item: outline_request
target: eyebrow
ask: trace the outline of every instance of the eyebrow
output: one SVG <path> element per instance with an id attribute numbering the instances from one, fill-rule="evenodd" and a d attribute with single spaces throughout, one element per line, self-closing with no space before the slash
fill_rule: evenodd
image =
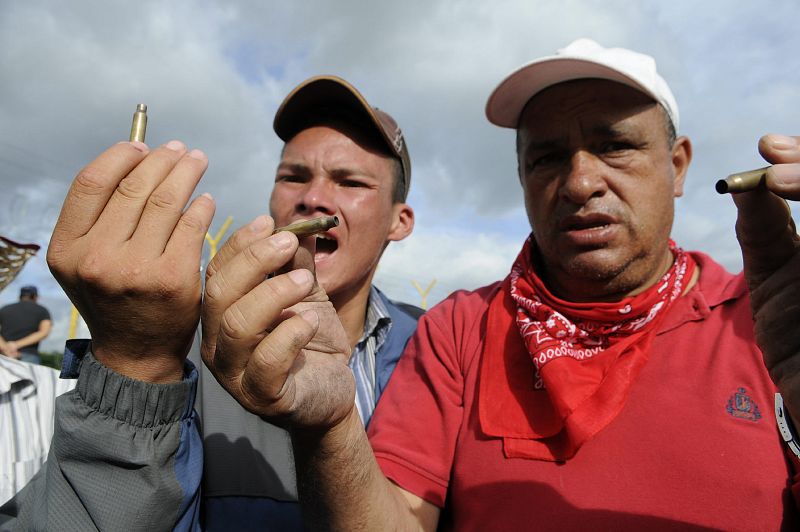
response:
<path id="1" fill-rule="evenodd" d="M 623 137 L 630 134 L 630 128 L 616 124 L 601 124 L 592 128 L 589 132 L 590 136 L 608 137 L 615 138 Z M 529 143 L 525 151 L 551 150 L 560 147 L 564 145 L 563 137 L 555 137 Z"/>
<path id="2" fill-rule="evenodd" d="M 367 177 L 373 177 L 362 170 L 350 167 L 333 168 L 329 173 L 330 176 L 335 179 L 344 179 L 354 175 L 357 175 Z M 285 171 L 300 175 L 307 175 L 311 173 L 310 169 L 307 165 L 300 163 L 293 163 L 286 162 L 278 164 L 278 172 Z"/>
<path id="3" fill-rule="evenodd" d="M 288 171 L 292 173 L 299 174 L 307 174 L 310 172 L 309 168 L 305 165 L 297 163 L 288 163 L 280 162 L 277 169 L 279 171 Z"/>

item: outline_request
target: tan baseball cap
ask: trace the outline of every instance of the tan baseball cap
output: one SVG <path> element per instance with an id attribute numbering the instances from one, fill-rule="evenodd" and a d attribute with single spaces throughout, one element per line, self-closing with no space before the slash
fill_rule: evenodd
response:
<path id="1" fill-rule="evenodd" d="M 411 163 L 406 143 L 400 128 L 394 119 L 386 112 L 370 105 L 357 89 L 343 79 L 336 76 L 322 75 L 307 79 L 294 88 L 284 99 L 276 113 L 273 124 L 274 131 L 286 143 L 299 132 L 313 122 L 314 113 L 326 108 L 346 110 L 363 120 L 364 125 L 373 128 L 390 152 L 400 160 L 403 174 L 404 198 L 407 198 L 411 179 Z"/>

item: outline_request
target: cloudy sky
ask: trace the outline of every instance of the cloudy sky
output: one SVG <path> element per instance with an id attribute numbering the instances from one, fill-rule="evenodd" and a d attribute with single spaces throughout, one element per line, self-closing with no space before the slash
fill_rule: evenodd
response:
<path id="1" fill-rule="evenodd" d="M 231 215 L 236 227 L 265 211 L 281 144 L 271 130 L 272 116 L 286 92 L 309 75 L 335 73 L 354 83 L 372 103 L 391 112 L 403 127 L 413 160 L 413 184 L 410 199 L 418 218 L 413 236 L 387 249 L 376 283 L 395 298 L 421 302 L 412 280 L 424 287 L 436 279 L 427 301 L 435 303 L 456 288 L 474 288 L 504 276 L 528 231 L 515 170 L 513 133 L 490 125 L 483 114 L 485 100 L 494 85 L 514 68 L 536 57 L 549 54 L 578 37 L 591 37 L 607 46 L 624 46 L 652 54 L 676 95 L 681 111 L 681 131 L 694 141 L 695 153 L 685 197 L 679 200 L 673 237 L 685 248 L 706 250 L 734 272 L 742 267 L 733 232 L 735 213 L 731 200 L 713 192 L 713 182 L 729 173 L 763 166 L 756 149 L 758 137 L 765 132 L 800 133 L 800 63 L 797 0 L 774 0 L 768 4 L 724 0 L 659 2 L 610 0 L 496 0 L 492 2 L 435 0 L 395 2 L 301 1 L 50 2 L 30 0 L 0 4 L 0 235 L 44 247 L 0 297 L 0 305 L 14 301 L 22 284 L 38 284 L 44 304 L 54 313 L 55 328 L 44 349 L 60 349 L 66 336 L 70 304 L 47 270 L 43 253 L 73 174 L 112 143 L 126 139 L 136 103 L 149 104 L 148 143 L 152 146 L 177 138 L 208 153 L 211 164 L 198 190 L 214 195 L 219 205 L 212 233 Z"/>

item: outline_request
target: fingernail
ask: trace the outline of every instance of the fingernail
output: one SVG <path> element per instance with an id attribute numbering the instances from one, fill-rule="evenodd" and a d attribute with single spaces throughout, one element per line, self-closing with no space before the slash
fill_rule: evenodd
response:
<path id="1" fill-rule="evenodd" d="M 277 249 L 282 250 L 286 249 L 290 247 L 292 243 L 292 237 L 289 232 L 282 231 L 270 237 L 271 244 Z"/>
<path id="2" fill-rule="evenodd" d="M 116 144 L 127 144 L 133 147 L 139 151 L 145 153 L 149 150 L 148 146 L 142 142 L 136 141 L 121 141 Z"/>
<path id="3" fill-rule="evenodd" d="M 256 218 L 248 225 L 248 229 L 252 232 L 257 233 L 263 231 L 267 226 L 267 220 L 265 216 L 261 215 Z"/>
<path id="4" fill-rule="evenodd" d="M 794 138 L 789 136 L 776 134 L 772 134 L 770 137 L 770 142 L 771 146 L 775 149 L 782 150 L 793 150 L 797 148 L 797 143 Z"/>
<path id="5" fill-rule="evenodd" d="M 309 285 L 313 281 L 313 277 L 310 271 L 305 269 L 297 269 L 289 272 L 288 275 L 293 282 L 298 285 L 302 286 Z"/>
<path id="6" fill-rule="evenodd" d="M 209 193 L 208 192 L 204 192 L 201 196 L 206 198 L 212 201 L 214 200 L 213 196 Z"/>
<path id="7" fill-rule="evenodd" d="M 181 142 L 177 140 L 172 140 L 167 143 L 164 146 L 168 149 L 175 151 L 181 151 L 185 149 L 185 145 Z"/>
<path id="8" fill-rule="evenodd" d="M 207 158 L 206 154 L 201 150 L 198 149 L 194 149 L 190 151 L 188 155 L 193 158 L 199 160 L 206 160 Z"/>

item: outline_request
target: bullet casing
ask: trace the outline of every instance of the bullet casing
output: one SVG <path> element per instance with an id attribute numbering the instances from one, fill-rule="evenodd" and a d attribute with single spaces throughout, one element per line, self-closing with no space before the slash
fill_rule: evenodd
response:
<path id="1" fill-rule="evenodd" d="M 130 137 L 130 141 L 135 141 L 144 142 L 145 138 L 147 122 L 147 106 L 144 104 L 138 104 L 135 112 L 133 115 Z"/>
<path id="2" fill-rule="evenodd" d="M 283 227 L 277 228 L 272 232 L 275 234 L 281 231 L 288 231 L 293 233 L 299 238 L 301 238 L 323 232 L 339 225 L 338 217 L 334 216 L 326 216 L 298 222 Z"/>
<path id="3" fill-rule="evenodd" d="M 764 181 L 766 173 L 769 167 L 765 167 L 758 169 L 739 173 L 731 174 L 725 179 L 717 181 L 715 187 L 717 192 L 721 194 L 728 193 L 736 193 L 743 192 L 755 189 Z"/>

